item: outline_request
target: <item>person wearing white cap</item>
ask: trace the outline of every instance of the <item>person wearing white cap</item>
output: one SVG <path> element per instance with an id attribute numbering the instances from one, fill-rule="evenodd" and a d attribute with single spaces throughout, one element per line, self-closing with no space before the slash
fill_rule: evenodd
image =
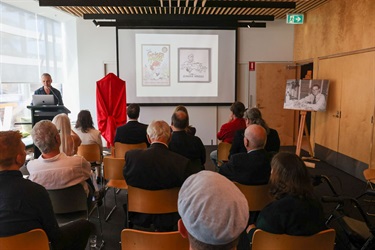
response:
<path id="1" fill-rule="evenodd" d="M 245 197 L 237 187 L 233 183 L 223 176 L 212 171 L 202 171 L 191 176 L 185 181 L 180 190 L 178 200 L 178 211 L 181 217 L 178 223 L 179 231 L 183 237 L 188 238 L 191 250 L 215 249 L 226 250 L 236 249 L 240 235 L 245 229 L 247 225 L 249 216 L 249 211 L 247 201 Z"/>

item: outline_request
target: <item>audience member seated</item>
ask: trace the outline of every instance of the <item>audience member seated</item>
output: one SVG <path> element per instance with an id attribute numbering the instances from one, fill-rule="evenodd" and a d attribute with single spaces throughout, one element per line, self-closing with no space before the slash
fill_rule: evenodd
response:
<path id="1" fill-rule="evenodd" d="M 182 111 L 186 113 L 187 115 L 188 121 L 188 125 L 185 129 L 186 133 L 190 135 L 195 135 L 196 133 L 196 128 L 190 125 L 189 122 L 189 115 L 186 107 L 182 105 L 179 105 L 175 108 L 174 113 L 178 111 Z"/>
<path id="2" fill-rule="evenodd" d="M 36 159 L 29 161 L 27 168 L 30 174 L 29 179 L 43 186 L 48 190 L 53 189 L 61 189 L 76 185 L 81 182 L 89 198 L 93 193 L 93 186 L 90 178 L 91 172 L 91 164 L 82 157 L 77 155 L 73 156 L 67 156 L 64 152 L 60 152 L 60 147 L 61 141 L 59 132 L 54 124 L 47 120 L 42 120 L 35 124 L 32 130 L 31 135 L 35 145 L 38 147 L 42 154 Z M 89 189 L 87 181 L 91 184 Z"/>
<path id="3" fill-rule="evenodd" d="M 264 147 L 267 152 L 274 154 L 278 152 L 280 148 L 280 141 L 278 133 L 275 129 L 269 128 L 265 121 L 263 119 L 260 110 L 256 108 L 251 108 L 246 111 L 244 117 L 246 122 L 246 126 L 253 124 L 257 124 L 261 126 L 266 129 L 267 135 L 267 141 L 265 147 Z M 230 151 L 229 158 L 234 154 L 243 152 L 247 152 L 245 147 L 243 143 L 244 137 L 244 132 L 245 128 L 240 130 L 236 131 L 232 144 Z"/>
<path id="4" fill-rule="evenodd" d="M 149 146 L 149 143 L 147 139 L 146 133 L 147 125 L 139 122 L 138 121 L 139 116 L 140 112 L 140 106 L 137 104 L 131 104 L 127 107 L 127 111 L 128 121 L 125 125 L 123 125 L 117 128 L 114 142 L 118 142 L 128 144 L 136 144 L 144 142 Z"/>
<path id="5" fill-rule="evenodd" d="M 55 217 L 49 196 L 45 188 L 38 184 L 23 178 L 22 173 L 18 170 L 25 162 L 26 153 L 25 152 L 25 146 L 21 140 L 21 134 L 17 131 L 0 131 L 0 138 L 0 214 L 0 237 L 5 237 L 27 232 L 33 229 L 40 228 L 45 231 L 51 244 L 53 249 L 64 249 L 68 250 L 75 249 L 85 249 L 90 233 L 91 223 L 86 220 L 78 220 L 59 228 L 58 224 Z"/>
<path id="6" fill-rule="evenodd" d="M 313 192 L 313 188 L 309 174 L 305 164 L 297 155 L 285 152 L 280 152 L 273 157 L 271 164 L 272 171 L 270 178 L 270 192 L 275 200 L 265 207 L 260 213 L 255 224 L 250 225 L 247 230 L 249 232 L 248 236 L 251 241 L 252 235 L 257 228 L 264 230 L 264 231 L 276 234 L 284 234 L 300 236 L 312 235 L 326 229 L 324 216 L 322 206 L 318 200 L 314 198 Z"/>
<path id="7" fill-rule="evenodd" d="M 267 139 L 266 130 L 262 126 L 253 124 L 248 126 L 245 131 L 245 136 L 243 142 L 246 149 L 247 153 L 239 153 L 232 156 L 227 163 L 224 163 L 219 169 L 219 173 L 225 176 L 230 180 L 246 185 L 258 185 L 267 184 L 269 181 L 271 169 L 270 164 L 270 157 L 266 150 L 263 149 Z"/>
<path id="8" fill-rule="evenodd" d="M 202 171 L 191 176 L 185 181 L 180 190 L 178 200 L 178 211 L 181 217 L 178 223 L 178 228 L 182 236 L 189 239 L 190 250 L 215 249 L 227 250 L 236 249 L 240 234 L 244 231 L 248 223 L 249 211 L 247 201 L 245 197 L 233 183 L 219 174 L 211 171 Z"/>
<path id="9" fill-rule="evenodd" d="M 65 153 L 66 155 L 71 156 L 76 154 L 77 152 L 78 147 L 81 143 L 81 140 L 79 136 L 73 131 L 72 131 L 69 117 L 65 114 L 58 114 L 53 118 L 52 123 L 55 124 L 56 128 L 57 128 L 60 134 L 61 143 L 60 147 L 60 151 Z"/>
<path id="10" fill-rule="evenodd" d="M 246 128 L 246 124 L 244 119 L 243 118 L 245 107 L 243 103 L 241 102 L 236 102 L 231 105 L 230 109 L 231 113 L 228 122 L 222 125 L 220 130 L 217 134 L 217 139 L 232 144 L 235 133 L 237 130 L 244 129 Z M 217 167 L 217 150 L 215 150 L 211 152 L 210 157 L 216 167 Z"/>
<path id="11" fill-rule="evenodd" d="M 81 144 L 83 145 L 92 144 L 98 144 L 100 147 L 100 152 L 104 151 L 103 150 L 101 135 L 100 131 L 94 128 L 94 125 L 90 111 L 86 110 L 82 110 L 78 113 L 77 120 L 75 127 L 73 128 L 74 132 L 78 135 L 81 140 Z"/>
<path id="12" fill-rule="evenodd" d="M 170 150 L 184 156 L 189 159 L 193 162 L 199 162 L 204 170 L 204 166 L 206 159 L 206 151 L 204 146 L 200 138 L 196 136 L 191 135 L 186 132 L 186 128 L 188 127 L 188 115 L 183 111 L 176 111 L 172 116 L 172 122 L 171 127 L 173 131 L 171 139 L 169 146 Z"/>
<path id="13" fill-rule="evenodd" d="M 195 170 L 188 159 L 168 149 L 168 145 L 171 135 L 169 125 L 164 121 L 152 121 L 147 128 L 147 134 L 152 146 L 144 150 L 137 149 L 128 151 L 125 155 L 126 161 L 123 171 L 124 177 L 128 185 L 149 190 L 156 190 L 167 189 L 175 187 L 180 187 L 187 177 L 200 170 Z M 149 228 L 152 223 L 158 231 L 172 231 L 177 229 L 177 222 L 179 218 L 178 213 L 159 215 L 153 215 L 134 213 L 129 214 L 130 222 L 136 225 Z"/>

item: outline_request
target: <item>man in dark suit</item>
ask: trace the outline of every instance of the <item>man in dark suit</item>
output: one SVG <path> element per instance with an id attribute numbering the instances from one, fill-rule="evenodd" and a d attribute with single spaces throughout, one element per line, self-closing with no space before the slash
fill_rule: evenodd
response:
<path id="1" fill-rule="evenodd" d="M 125 154 L 126 162 L 123 171 L 124 177 L 128 185 L 149 190 L 156 190 L 167 189 L 181 186 L 187 177 L 196 172 L 190 164 L 190 160 L 178 154 L 173 152 L 168 149 L 168 144 L 170 140 L 171 134 L 169 125 L 164 121 L 152 121 L 147 128 L 147 135 L 152 145 L 148 149 L 142 150 L 138 149 L 129 151 Z M 154 215 L 135 213 L 130 213 L 129 218 L 131 223 L 144 227 L 149 227 L 152 223 L 158 231 L 166 231 L 177 230 L 177 222 L 179 218 L 178 213 L 165 214 L 161 215 Z"/>
<path id="2" fill-rule="evenodd" d="M 184 156 L 189 159 L 193 162 L 200 165 L 203 170 L 206 159 L 206 151 L 204 146 L 200 138 L 196 136 L 190 135 L 185 131 L 188 126 L 188 115 L 183 111 L 176 111 L 172 116 L 172 122 L 171 127 L 173 131 L 171 140 L 169 144 L 170 150 Z"/>
<path id="3" fill-rule="evenodd" d="M 128 121 L 125 125 L 123 125 L 117 128 L 114 142 L 117 142 L 129 144 L 136 144 L 144 142 L 149 146 L 149 143 L 147 139 L 146 133 L 147 125 L 139 122 L 138 121 L 139 116 L 140 112 L 140 108 L 138 104 L 131 104 L 127 107 L 127 111 Z"/>
<path id="4" fill-rule="evenodd" d="M 259 125 L 253 124 L 246 127 L 244 138 L 244 144 L 248 153 L 240 153 L 232 155 L 229 161 L 220 167 L 219 173 L 225 176 L 229 179 L 245 185 L 256 185 L 267 184 L 269 180 L 271 170 L 270 163 L 270 156 L 264 148 L 266 142 L 267 136 L 265 129 Z"/>

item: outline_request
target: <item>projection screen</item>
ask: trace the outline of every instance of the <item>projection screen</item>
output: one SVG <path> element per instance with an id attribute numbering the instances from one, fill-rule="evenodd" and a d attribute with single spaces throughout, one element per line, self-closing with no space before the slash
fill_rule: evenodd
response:
<path id="1" fill-rule="evenodd" d="M 235 85 L 236 81 L 236 30 L 138 30 L 118 29 L 118 65 L 119 77 L 126 81 L 127 102 L 145 104 L 177 104 L 181 103 L 188 104 L 226 104 L 234 102 L 236 93 Z"/>

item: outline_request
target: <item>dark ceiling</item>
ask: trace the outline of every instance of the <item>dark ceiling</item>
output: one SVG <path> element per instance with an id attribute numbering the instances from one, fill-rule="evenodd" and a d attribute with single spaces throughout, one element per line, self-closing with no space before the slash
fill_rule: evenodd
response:
<path id="1" fill-rule="evenodd" d="M 94 21 L 95 25 L 100 26 L 116 26 L 122 28 L 192 28 L 230 29 L 240 27 L 266 27 L 265 21 L 273 21 L 276 19 L 286 19 L 287 14 L 298 13 L 305 13 L 327 2 L 329 0 L 242 0 L 238 1 L 224 0 L 117 0 L 39 0 L 39 6 L 48 6 L 57 8 L 75 16 Z"/>

